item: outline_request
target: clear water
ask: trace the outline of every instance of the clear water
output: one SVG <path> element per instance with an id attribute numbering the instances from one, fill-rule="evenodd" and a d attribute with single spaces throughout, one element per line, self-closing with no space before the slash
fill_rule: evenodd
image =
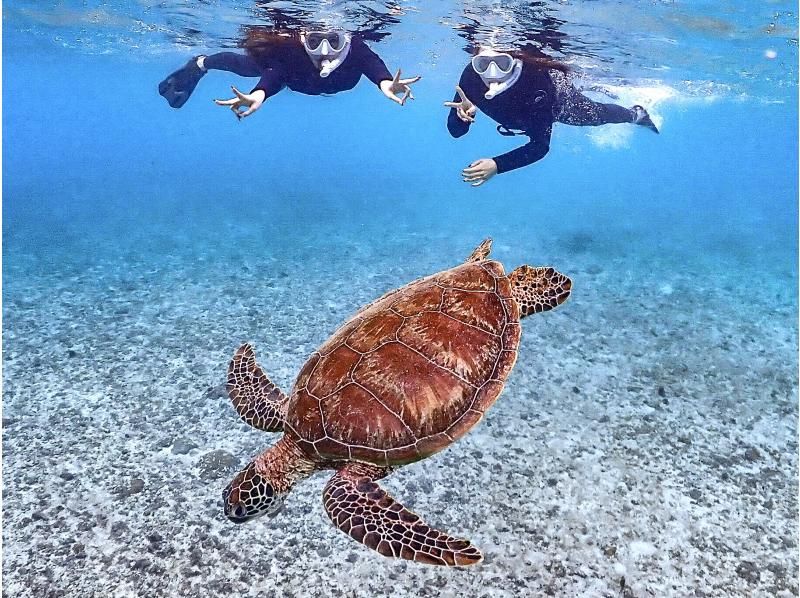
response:
<path id="1" fill-rule="evenodd" d="M 3 9 L 3 560 L 8 596 L 536 596 L 694 596 L 797 595 L 797 14 L 794 2 L 588 2 L 155 2 L 7 2 Z M 234 470 L 277 439 L 242 425 L 220 391 L 229 357 L 242 341 L 252 341 L 267 372 L 287 390 L 308 355 L 355 309 L 392 287 L 459 263 L 486 235 L 495 238 L 495 255 L 510 269 L 521 263 L 550 264 L 574 278 L 575 292 L 561 309 L 526 320 L 519 360 L 503 395 L 480 426 L 446 452 L 394 473 L 383 486 L 426 520 L 481 547 L 487 560 L 465 571 L 386 560 L 334 530 L 321 507 L 324 472 L 297 486 L 279 517 L 234 527 L 222 515 L 218 496 Z M 520 142 L 499 136 L 485 116 L 464 139 L 449 138 L 444 107 L 467 59 L 467 40 L 505 45 L 531 40 L 576 69 L 582 88 L 648 107 L 663 132 L 658 136 L 629 125 L 584 128 L 556 125 L 548 157 L 474 190 L 460 181 L 459 170 L 474 159 L 507 151 Z M 206 76 L 184 108 L 171 110 L 155 90 L 159 81 L 193 55 L 236 48 L 245 25 L 271 24 L 278 14 L 304 22 L 377 29 L 383 38 L 370 44 L 392 68 L 420 76 L 415 101 L 401 108 L 385 100 L 368 81 L 334 97 L 308 97 L 285 90 L 243 123 L 210 101 L 253 82 L 220 72 Z"/>

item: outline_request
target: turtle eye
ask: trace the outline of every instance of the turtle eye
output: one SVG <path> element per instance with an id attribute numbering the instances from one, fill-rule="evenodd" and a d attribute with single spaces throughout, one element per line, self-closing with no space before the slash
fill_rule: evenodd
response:
<path id="1" fill-rule="evenodd" d="M 233 511 L 233 516 L 240 519 L 246 517 L 247 513 L 247 509 L 245 507 L 242 503 L 238 503 L 235 507 Z"/>

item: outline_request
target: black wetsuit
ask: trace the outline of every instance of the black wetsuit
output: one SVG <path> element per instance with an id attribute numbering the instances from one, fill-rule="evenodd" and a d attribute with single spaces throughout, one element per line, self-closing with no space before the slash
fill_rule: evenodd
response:
<path id="1" fill-rule="evenodd" d="M 260 80 L 253 90 L 263 90 L 268 98 L 276 94 L 285 87 L 307 95 L 333 94 L 352 89 L 364 75 L 376 85 L 385 80 L 392 80 L 392 76 L 383 61 L 360 38 L 353 36 L 348 54 L 340 65 L 325 78 L 320 76 L 320 72 L 299 42 L 279 52 L 271 53 L 268 63 L 253 56 L 227 52 L 212 55 L 205 58 L 204 65 L 206 69 L 221 70 L 231 72 L 247 77 L 260 77 Z"/>
<path id="2" fill-rule="evenodd" d="M 519 78 L 509 89 L 490 100 L 484 98 L 488 88 L 469 63 L 461 75 L 459 85 L 467 97 L 480 110 L 499 124 L 498 131 L 505 134 L 519 132 L 531 140 L 523 146 L 493 158 L 500 174 L 534 163 L 548 154 L 553 122 L 575 125 L 598 125 L 610 123 L 633 122 L 634 115 L 630 109 L 616 105 L 595 102 L 584 96 L 567 81 L 563 73 L 524 64 Z M 456 108 L 451 108 L 446 126 L 453 137 L 460 137 L 468 132 L 470 124 L 461 120 L 457 115 Z M 459 102 L 460 98 L 457 93 L 453 101 Z"/>

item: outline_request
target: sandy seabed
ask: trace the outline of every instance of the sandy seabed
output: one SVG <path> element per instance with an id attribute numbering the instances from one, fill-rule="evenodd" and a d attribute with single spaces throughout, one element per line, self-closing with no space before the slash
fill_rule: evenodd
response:
<path id="1" fill-rule="evenodd" d="M 222 515 L 220 493 L 236 470 L 279 437 L 246 427 L 231 408 L 223 389 L 227 362 L 240 342 L 253 342 L 262 366 L 287 391 L 308 354 L 359 306 L 395 286 L 461 262 L 482 237 L 398 232 L 371 244 L 353 235 L 308 232 L 292 247 L 265 245 L 260 252 L 248 231 L 227 231 L 233 238 L 226 252 L 207 252 L 200 243 L 176 252 L 166 247 L 123 254 L 98 245 L 83 263 L 72 254 L 33 258 L 11 250 L 4 259 L 3 534 L 4 596 L 88 596 L 473 597 L 562 596 L 797 596 L 797 273 L 791 260 L 751 260 L 712 249 L 703 253 L 666 250 L 613 235 L 600 239 L 579 231 L 523 243 L 514 229 L 495 231 L 495 255 L 509 270 L 522 262 L 553 265 L 574 279 L 574 296 L 558 310 L 525 319 L 518 363 L 503 394 L 478 427 L 445 452 L 397 471 L 381 484 L 431 524 L 475 543 L 486 555 L 483 564 L 466 569 L 445 569 L 383 558 L 333 528 L 323 510 L 320 496 L 328 474 L 318 473 L 292 491 L 280 516 L 235 527 Z"/>

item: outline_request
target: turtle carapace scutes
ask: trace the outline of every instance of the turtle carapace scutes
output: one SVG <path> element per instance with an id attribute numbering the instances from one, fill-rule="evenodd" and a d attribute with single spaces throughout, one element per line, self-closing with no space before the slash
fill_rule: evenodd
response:
<path id="1" fill-rule="evenodd" d="M 475 426 L 498 397 L 517 359 L 521 318 L 557 307 L 570 296 L 571 280 L 550 267 L 521 266 L 506 276 L 501 263 L 488 259 L 492 240 L 488 239 L 475 249 L 465 263 L 406 285 L 365 306 L 333 334 L 306 362 L 288 396 L 271 382 L 258 364 L 250 344 L 238 348 L 228 369 L 227 391 L 241 418 L 253 427 L 270 432 L 284 432 L 278 443 L 254 459 L 223 491 L 224 511 L 229 520 L 239 523 L 280 510 L 285 496 L 298 481 L 321 469 L 336 470 L 323 492 L 324 508 L 336 527 L 383 555 L 437 565 L 460 566 L 481 562 L 481 552 L 469 542 L 433 528 L 382 489 L 377 482 L 396 468 L 425 458 L 447 447 Z"/>

